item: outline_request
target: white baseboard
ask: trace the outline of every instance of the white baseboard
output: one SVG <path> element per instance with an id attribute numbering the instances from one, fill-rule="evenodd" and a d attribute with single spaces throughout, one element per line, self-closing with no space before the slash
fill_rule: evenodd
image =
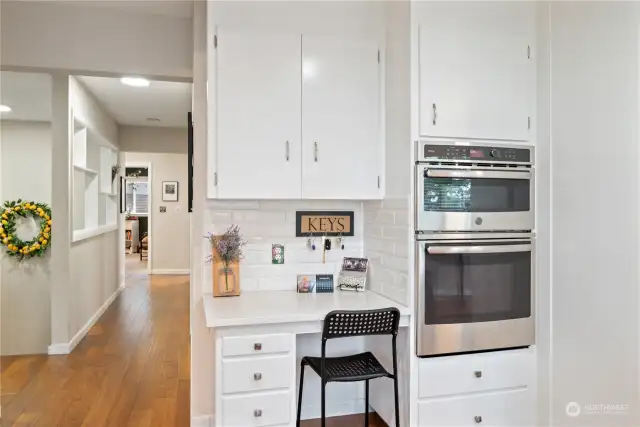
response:
<path id="1" fill-rule="evenodd" d="M 207 416 L 209 415 L 205 416 L 200 416 L 192 418 L 191 423 L 191 427 L 212 427 L 214 419 L 213 416 Z"/>
<path id="2" fill-rule="evenodd" d="M 53 344 L 48 347 L 48 355 L 61 355 L 70 354 L 86 335 L 122 291 L 124 287 L 124 283 L 121 283 L 117 290 L 113 293 L 80 330 L 71 340 L 69 343 L 59 343 Z"/>
<path id="3" fill-rule="evenodd" d="M 189 275 L 190 273 L 190 269 L 152 269 L 150 274 L 155 275 Z"/>

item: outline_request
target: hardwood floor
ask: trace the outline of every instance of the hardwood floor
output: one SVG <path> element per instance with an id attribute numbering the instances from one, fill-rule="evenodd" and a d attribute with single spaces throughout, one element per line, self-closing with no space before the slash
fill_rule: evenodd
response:
<path id="1" fill-rule="evenodd" d="M 146 276 L 146 264 L 140 263 L 133 257 L 127 257 L 127 287 L 70 356 L 34 356 L 4 357 L 0 359 L 0 389 L 2 410 L 1 427 L 188 427 L 190 423 L 189 276 Z M 328 418 L 326 427 L 355 427 L 364 425 L 363 415 Z M 387 427 L 376 415 L 371 414 L 370 427 Z M 302 427 L 320 427 L 319 419 L 302 422 Z"/>
<path id="2" fill-rule="evenodd" d="M 2 427 L 186 427 L 190 422 L 189 276 L 147 276 L 143 265 L 142 269 L 128 269 L 126 288 L 70 356 L 30 356 L 1 358 L 1 381 Z M 128 259 L 127 264 L 135 265 Z"/>

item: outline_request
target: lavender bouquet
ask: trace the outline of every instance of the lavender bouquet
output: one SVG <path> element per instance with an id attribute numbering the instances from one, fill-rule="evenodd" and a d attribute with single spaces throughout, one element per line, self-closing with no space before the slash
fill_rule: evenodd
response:
<path id="1" fill-rule="evenodd" d="M 209 232 L 206 237 L 210 242 L 215 253 L 209 257 L 209 261 L 213 261 L 214 257 L 223 263 L 223 267 L 225 278 L 225 290 L 229 291 L 228 275 L 230 271 L 230 265 L 239 261 L 243 256 L 243 248 L 247 244 L 240 232 L 239 226 L 231 224 L 224 234 L 216 236 Z"/>

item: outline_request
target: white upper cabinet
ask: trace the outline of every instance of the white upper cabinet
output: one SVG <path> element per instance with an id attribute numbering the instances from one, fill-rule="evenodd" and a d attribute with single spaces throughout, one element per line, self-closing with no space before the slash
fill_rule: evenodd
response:
<path id="1" fill-rule="evenodd" d="M 216 109 L 216 128 L 209 130 L 217 133 L 217 181 L 219 198 L 248 199 L 283 198 L 301 198 L 300 166 L 301 162 L 300 138 L 301 90 L 301 36 L 296 34 L 261 33 L 232 31 L 220 27 L 217 32 Z"/>
<path id="2" fill-rule="evenodd" d="M 257 32 L 218 28 L 214 64 L 210 81 L 215 83 L 210 101 L 213 116 L 209 132 L 214 133 L 210 146 L 210 173 L 214 174 L 218 198 L 233 199 L 373 199 L 380 197 L 379 178 L 381 171 L 381 89 L 378 44 L 345 38 L 311 37 L 297 33 Z"/>
<path id="3" fill-rule="evenodd" d="M 379 188 L 381 133 L 379 52 L 377 44 L 371 42 L 303 35 L 302 42 L 302 194 L 303 198 L 330 199 L 371 199 L 379 197 Z"/>
<path id="4" fill-rule="evenodd" d="M 422 137 L 448 137 L 524 141 L 531 139 L 530 120 L 533 111 L 535 67 L 533 59 L 533 42 L 535 38 L 535 11 L 533 3 L 515 2 L 434 2 L 423 5 L 418 19 L 419 35 L 419 130 Z"/>

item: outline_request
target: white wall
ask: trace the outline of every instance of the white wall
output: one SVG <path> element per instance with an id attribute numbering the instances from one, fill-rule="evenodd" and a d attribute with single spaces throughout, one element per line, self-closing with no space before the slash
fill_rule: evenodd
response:
<path id="1" fill-rule="evenodd" d="M 3 1 L 2 28 L 2 66 L 15 66 L 110 73 L 121 74 L 139 74 L 151 76 L 175 78 L 187 78 L 191 77 L 193 44 L 191 18 L 176 16 L 164 16 L 156 14 L 133 13 L 127 7 L 96 7 L 77 2 L 37 1 L 9 1 Z M 150 1 L 147 9 L 154 7 Z"/>
<path id="2" fill-rule="evenodd" d="M 550 110 L 550 48 L 549 3 L 540 3 L 537 8 L 537 38 L 534 52 L 537 68 L 537 91 L 536 131 L 536 161 L 535 168 L 536 190 L 536 262 L 537 266 L 536 273 L 537 296 L 536 305 L 536 339 L 537 359 L 538 425 L 550 425 L 550 415 L 552 372 L 552 319 L 551 315 L 552 301 L 551 263 L 552 259 L 551 244 L 551 169 Z"/>
<path id="3" fill-rule="evenodd" d="M 68 299 L 68 329 L 70 339 L 77 335 L 92 317 L 116 290 L 120 286 L 118 250 L 119 232 L 113 231 L 74 243 L 70 243 L 70 275 Z M 69 77 L 69 112 L 81 118 L 84 122 L 114 145 L 118 147 L 118 128 L 116 123 L 113 119 L 92 95 L 74 77 Z"/>
<path id="4" fill-rule="evenodd" d="M 50 252 L 44 258 L 34 258 L 21 263 L 5 255 L 5 248 L 3 245 L 0 255 L 2 283 L 1 292 L 0 323 L 2 330 L 2 355 L 41 354 L 46 353 L 51 338 L 50 313 Z M 51 124 L 46 122 L 14 121 L 0 120 L 1 172 L 0 180 L 2 197 L 1 201 L 23 199 L 51 204 L 51 159 L 52 145 Z M 21 237 L 28 239 L 26 235 Z"/>
<path id="5" fill-rule="evenodd" d="M 120 141 L 124 156 L 124 164 L 151 164 L 151 178 L 152 196 L 150 232 L 150 261 L 152 273 L 188 273 L 190 269 L 190 215 L 188 211 L 188 173 L 186 149 L 187 145 L 187 129 L 131 127 L 125 126 L 120 128 Z M 179 202 L 162 202 L 162 181 L 179 181 Z M 167 213 L 160 213 L 159 206 L 167 206 Z M 129 152 L 131 148 L 142 150 L 142 152 Z M 168 148 L 171 152 L 157 152 Z"/>
<path id="6" fill-rule="evenodd" d="M 553 336 L 552 410 L 553 424 L 559 426 L 636 426 L 640 424 L 639 281 L 640 237 L 639 233 L 640 169 L 638 82 L 640 4 L 633 2 L 553 2 L 551 6 L 551 171 L 553 238 L 552 242 Z M 629 405 L 626 414 L 588 414 L 585 406 L 599 404 Z M 568 417 L 565 410 L 568 401 L 584 405 L 579 417 Z"/>

